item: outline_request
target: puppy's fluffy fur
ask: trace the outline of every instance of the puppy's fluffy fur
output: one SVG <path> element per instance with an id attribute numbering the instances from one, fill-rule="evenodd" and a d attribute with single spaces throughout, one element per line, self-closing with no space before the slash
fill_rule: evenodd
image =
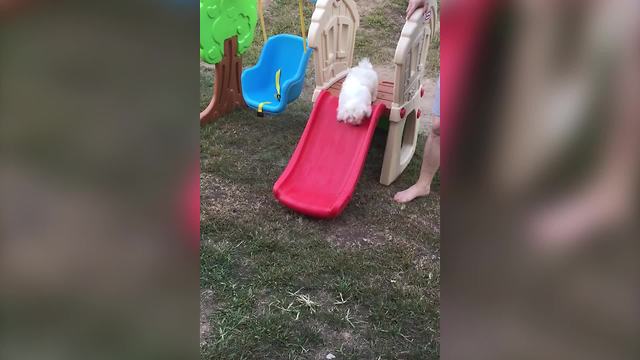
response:
<path id="1" fill-rule="evenodd" d="M 340 91 L 337 119 L 353 125 L 359 125 L 365 117 L 369 117 L 372 111 L 371 104 L 377 98 L 378 76 L 367 57 L 360 61 L 358 66 L 350 69 Z"/>

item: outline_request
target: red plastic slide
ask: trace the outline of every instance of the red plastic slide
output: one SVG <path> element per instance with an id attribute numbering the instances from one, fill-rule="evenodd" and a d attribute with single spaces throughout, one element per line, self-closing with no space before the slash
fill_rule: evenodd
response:
<path id="1" fill-rule="evenodd" d="M 374 104 L 372 111 L 372 116 L 359 126 L 354 126 L 337 121 L 338 98 L 325 91 L 321 93 L 317 99 L 306 127 L 288 165 L 274 186 L 273 193 L 280 203 L 300 213 L 317 218 L 333 218 L 341 214 L 351 198 L 364 165 L 373 135 L 380 117 L 388 111 L 384 104 Z"/>

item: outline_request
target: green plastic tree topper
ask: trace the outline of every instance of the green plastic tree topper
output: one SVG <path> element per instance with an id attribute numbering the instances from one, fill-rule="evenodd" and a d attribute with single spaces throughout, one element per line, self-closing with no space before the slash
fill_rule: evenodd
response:
<path id="1" fill-rule="evenodd" d="M 223 60 L 224 55 L 224 44 L 227 39 L 237 36 L 238 46 L 238 55 L 242 55 L 250 46 L 253 41 L 255 29 L 257 21 L 257 0 L 200 0 L 200 56 L 202 60 L 210 64 L 216 64 Z"/>

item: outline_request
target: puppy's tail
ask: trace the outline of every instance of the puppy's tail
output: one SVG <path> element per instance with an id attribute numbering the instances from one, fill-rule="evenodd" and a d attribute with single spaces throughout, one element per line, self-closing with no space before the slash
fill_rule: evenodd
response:
<path id="1" fill-rule="evenodd" d="M 371 69 L 373 68 L 372 64 L 370 62 L 369 58 L 362 58 L 359 63 L 359 67 Z"/>

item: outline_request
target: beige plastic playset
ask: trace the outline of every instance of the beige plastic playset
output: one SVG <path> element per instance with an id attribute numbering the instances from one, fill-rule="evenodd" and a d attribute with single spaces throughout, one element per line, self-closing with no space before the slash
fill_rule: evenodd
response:
<path id="1" fill-rule="evenodd" d="M 383 185 L 390 185 L 405 170 L 416 151 L 418 132 L 418 121 L 422 114 L 419 105 L 420 98 L 424 96 L 424 90 L 421 85 L 424 74 L 427 56 L 431 39 L 436 30 L 437 18 L 437 5 L 435 0 L 430 0 L 428 8 L 416 11 L 405 23 L 397 46 L 394 59 L 395 73 L 393 81 L 381 80 L 376 102 L 382 102 L 389 110 L 389 128 L 380 181 Z M 337 96 L 348 71 L 353 63 L 356 34 L 361 22 L 355 0 L 317 0 L 308 35 L 309 46 L 313 51 L 316 87 L 313 96 L 314 103 L 322 91 L 326 90 Z"/>

